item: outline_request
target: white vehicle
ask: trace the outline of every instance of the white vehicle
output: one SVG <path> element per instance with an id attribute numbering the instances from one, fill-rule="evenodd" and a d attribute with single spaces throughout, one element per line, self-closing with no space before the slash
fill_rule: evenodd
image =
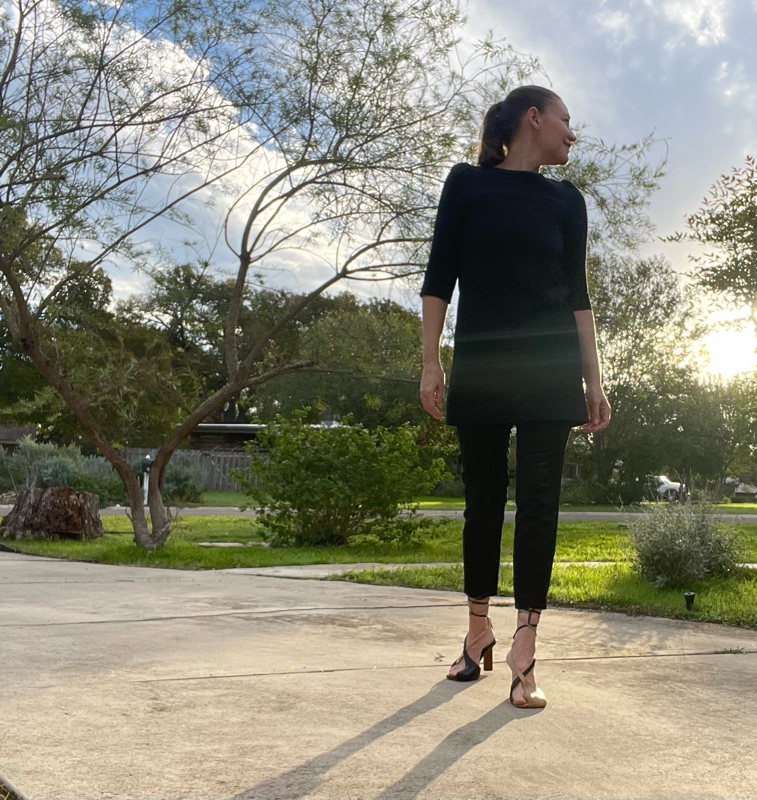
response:
<path id="1" fill-rule="evenodd" d="M 649 499 L 663 500 L 668 502 L 683 499 L 686 495 L 686 488 L 685 483 L 670 481 L 668 477 L 664 475 L 647 475 L 645 483 L 646 493 Z"/>

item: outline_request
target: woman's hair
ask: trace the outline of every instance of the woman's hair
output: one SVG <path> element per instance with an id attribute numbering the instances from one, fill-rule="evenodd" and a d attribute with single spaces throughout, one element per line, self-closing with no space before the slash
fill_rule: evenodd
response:
<path id="1" fill-rule="evenodd" d="M 498 102 L 491 106 L 486 113 L 482 127 L 478 159 L 479 166 L 488 167 L 498 164 L 504 159 L 510 143 L 526 111 L 534 105 L 542 114 L 549 104 L 560 98 L 556 93 L 544 87 L 527 85 L 513 89 L 504 100 Z"/>

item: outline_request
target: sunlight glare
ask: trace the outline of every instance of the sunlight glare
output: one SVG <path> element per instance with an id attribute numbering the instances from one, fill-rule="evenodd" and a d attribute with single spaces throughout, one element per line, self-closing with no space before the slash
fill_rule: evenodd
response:
<path id="1" fill-rule="evenodd" d="M 757 358 L 755 352 L 757 345 L 754 329 L 750 326 L 747 330 L 739 331 L 713 331 L 705 339 L 711 362 L 702 370 L 707 374 L 715 376 L 719 374 L 724 379 L 732 378 L 741 373 L 753 371 L 757 368 Z"/>

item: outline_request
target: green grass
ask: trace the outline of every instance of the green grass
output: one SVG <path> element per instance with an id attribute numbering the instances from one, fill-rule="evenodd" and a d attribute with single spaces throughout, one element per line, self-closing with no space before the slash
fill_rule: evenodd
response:
<path id="1" fill-rule="evenodd" d="M 148 552 L 133 543 L 130 521 L 125 517 L 102 517 L 106 534 L 102 539 L 89 542 L 68 541 L 54 542 L 21 542 L 8 544 L 26 552 L 55 557 L 113 564 L 136 564 L 165 567 L 207 569 L 325 563 L 347 563 L 366 562 L 395 563 L 460 562 L 461 556 L 462 520 L 441 521 L 432 536 L 420 545 L 389 546 L 367 536 L 347 547 L 275 548 L 251 547 L 222 549 L 201 547 L 197 542 L 239 542 L 245 544 L 262 542 L 259 523 L 255 519 L 242 517 L 194 517 L 181 515 L 178 519 L 168 543 L 154 552 Z M 595 522 L 561 522 L 558 531 L 556 561 L 624 561 L 630 557 L 630 535 L 624 523 L 599 521 Z M 757 524 L 751 523 L 737 526 L 744 549 L 744 560 L 757 562 Z M 502 560 L 510 560 L 512 551 L 513 523 L 508 521 L 503 529 Z"/>
<path id="2" fill-rule="evenodd" d="M 335 563 L 376 562 L 385 563 L 458 562 L 461 558 L 462 520 L 440 521 L 433 536 L 420 545 L 391 546 L 367 537 L 346 547 L 278 548 L 257 547 L 220 549 L 200 547 L 197 542 L 262 542 L 259 524 L 255 519 L 242 517 L 194 517 L 181 515 L 176 522 L 174 530 L 166 545 L 152 553 L 134 546 L 130 522 L 126 517 L 103 517 L 106 535 L 101 539 L 88 542 L 68 541 L 11 543 L 17 549 L 48 556 L 113 564 L 123 563 L 182 568 L 213 569 L 228 567 Z M 626 558 L 629 552 L 629 534 L 620 524 L 604 522 L 580 522 L 560 524 L 556 559 L 564 561 L 587 560 L 610 561 Z M 513 523 L 504 525 L 502 544 L 503 559 L 508 560 L 512 551 Z"/>
<path id="3" fill-rule="evenodd" d="M 251 499 L 242 492 L 220 491 L 213 492 L 203 492 L 200 502 L 196 505 L 208 507 L 234 507 L 238 508 L 250 503 Z"/>
<path id="4" fill-rule="evenodd" d="M 242 492 L 218 492 L 204 492 L 199 503 L 187 504 L 188 509 L 194 506 L 217 507 L 231 507 L 238 508 L 251 502 L 250 498 Z M 464 510 L 464 498 L 424 496 L 417 499 L 421 510 Z M 748 514 L 757 513 L 757 503 L 741 503 L 737 504 L 727 503 L 714 506 L 719 513 L 728 514 Z M 561 504 L 560 508 L 564 511 L 589 512 L 619 512 L 618 507 L 609 504 L 595 505 L 567 504 Z M 623 510 L 630 512 L 640 511 L 642 507 L 637 505 L 630 505 Z M 514 502 L 507 502 L 507 509 L 512 511 L 516 508 Z"/>
<path id="5" fill-rule="evenodd" d="M 632 570 L 628 562 L 594 567 L 581 565 L 554 566 L 549 594 L 549 603 L 554 606 L 579 607 L 731 624 L 757 628 L 757 570 L 739 569 L 732 576 L 699 582 L 686 588 L 696 592 L 694 610 L 687 612 L 681 589 L 660 589 L 642 581 Z M 379 585 L 390 585 L 462 592 L 463 572 L 460 564 L 438 567 L 383 569 L 355 571 L 330 578 Z M 499 595 L 512 596 L 512 568 L 503 565 L 500 570 Z"/>

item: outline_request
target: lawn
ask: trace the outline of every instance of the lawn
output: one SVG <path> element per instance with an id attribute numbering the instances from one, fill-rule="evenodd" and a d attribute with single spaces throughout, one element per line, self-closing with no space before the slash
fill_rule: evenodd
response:
<path id="1" fill-rule="evenodd" d="M 208 507 L 234 507 L 238 508 L 251 503 L 251 499 L 242 492 L 223 491 L 216 491 L 212 492 L 204 492 L 199 503 L 195 504 L 189 504 L 189 506 L 194 505 Z"/>
<path id="2" fill-rule="evenodd" d="M 548 597 L 550 605 L 566 607 L 588 608 L 730 624 L 757 628 L 757 569 L 738 569 L 732 576 L 699 582 L 685 588 L 696 593 L 693 611 L 687 611 L 681 589 L 660 589 L 641 580 L 627 562 L 597 566 L 577 565 L 555 565 Z M 460 564 L 430 567 L 364 570 L 350 572 L 331 578 L 380 585 L 390 585 L 462 592 L 463 572 Z M 499 596 L 512 596 L 512 568 L 503 564 L 500 570 Z"/>
<path id="3" fill-rule="evenodd" d="M 252 518 L 203 516 L 193 517 L 188 515 L 180 515 L 168 543 L 154 552 L 134 546 L 129 519 L 110 515 L 102 518 L 106 535 L 102 539 L 84 543 L 75 541 L 7 543 L 26 552 L 57 557 L 114 564 L 123 563 L 165 567 L 207 569 L 325 563 L 349 563 L 364 562 L 397 563 L 460 562 L 462 520 L 440 520 L 432 535 L 420 545 L 389 546 L 368 536 L 346 547 L 272 548 L 257 546 L 263 543 L 259 522 Z M 601 521 L 561 522 L 558 529 L 556 561 L 624 561 L 630 557 L 630 536 L 625 523 Z M 737 525 L 744 548 L 744 560 L 757 562 L 757 523 Z M 507 522 L 503 528 L 502 560 L 510 560 L 512 551 L 513 523 Z M 249 546 L 236 548 L 203 548 L 198 542 L 240 542 Z"/>
<path id="4" fill-rule="evenodd" d="M 308 564 L 351 564 L 365 562 L 409 564 L 440 563 L 429 567 L 400 567 L 391 571 L 381 569 L 349 573 L 338 578 L 360 582 L 462 591 L 461 543 L 462 520 L 439 520 L 432 534 L 422 544 L 391 546 L 367 536 L 347 547 L 275 548 L 263 547 L 260 524 L 255 518 L 181 515 L 167 544 L 151 552 L 135 546 L 129 520 L 125 517 L 103 517 L 105 537 L 91 542 L 7 542 L 22 552 L 82 561 L 179 569 L 219 569 Z M 550 601 L 554 605 L 597 608 L 757 627 L 757 570 L 741 569 L 727 579 L 710 580 L 688 588 L 697 592 L 694 612 L 686 612 L 680 590 L 659 589 L 643 582 L 630 570 L 630 535 L 625 523 L 608 521 L 560 522 Z M 738 524 L 744 561 L 757 562 L 757 523 Z M 503 528 L 502 561 L 511 560 L 513 524 L 508 521 Z M 512 595 L 512 570 L 507 564 L 502 565 L 499 595 Z M 229 548 L 202 547 L 199 542 L 237 542 L 246 546 Z M 605 562 L 598 565 L 558 563 L 560 562 Z"/>
<path id="5" fill-rule="evenodd" d="M 203 492 L 200 502 L 187 504 L 188 509 L 194 506 L 217 507 L 240 507 L 251 503 L 251 499 L 242 492 L 217 492 Z M 464 498 L 425 496 L 417 499 L 421 510 L 464 510 Z M 580 511 L 618 511 L 616 507 L 609 505 L 568 505 L 562 505 L 563 510 Z M 516 505 L 512 502 L 508 502 L 507 506 L 508 510 L 514 510 Z M 635 508 L 627 510 L 639 510 Z"/>
<path id="6" fill-rule="evenodd" d="M 458 562 L 461 558 L 462 520 L 440 520 L 432 535 L 423 544 L 390 546 L 368 536 L 346 547 L 290 548 L 270 548 L 253 545 L 262 543 L 259 524 L 255 519 L 239 517 L 195 517 L 181 515 L 178 519 L 168 543 L 157 551 L 149 552 L 134 546 L 129 520 L 124 517 L 102 517 L 106 535 L 102 539 L 84 543 L 75 541 L 11 543 L 18 549 L 43 555 L 113 564 L 123 563 L 182 568 L 212 569 L 246 566 L 371 562 L 392 563 Z M 629 551 L 629 533 L 621 524 L 604 522 L 560 523 L 557 559 L 565 561 L 586 560 L 611 561 L 627 558 Z M 509 560 L 512 549 L 513 523 L 508 521 L 503 528 L 502 560 Z M 206 548 L 198 542 L 241 542 L 249 546 L 242 548 Z"/>
<path id="7" fill-rule="evenodd" d="M 238 508 L 251 502 L 250 498 L 241 492 L 205 492 L 202 496 L 200 502 L 195 504 L 187 504 L 188 509 L 194 506 L 217 507 L 234 507 Z M 464 510 L 464 498 L 428 496 L 418 498 L 419 508 L 423 510 Z M 757 514 L 757 504 L 751 503 L 727 503 L 714 506 L 720 514 Z M 596 505 L 562 504 L 560 508 L 564 511 L 597 512 L 619 512 L 619 508 L 610 504 Z M 630 505 L 621 510 L 629 512 L 639 512 L 644 506 Z M 508 502 L 507 508 L 510 512 L 515 510 L 514 502 Z"/>

